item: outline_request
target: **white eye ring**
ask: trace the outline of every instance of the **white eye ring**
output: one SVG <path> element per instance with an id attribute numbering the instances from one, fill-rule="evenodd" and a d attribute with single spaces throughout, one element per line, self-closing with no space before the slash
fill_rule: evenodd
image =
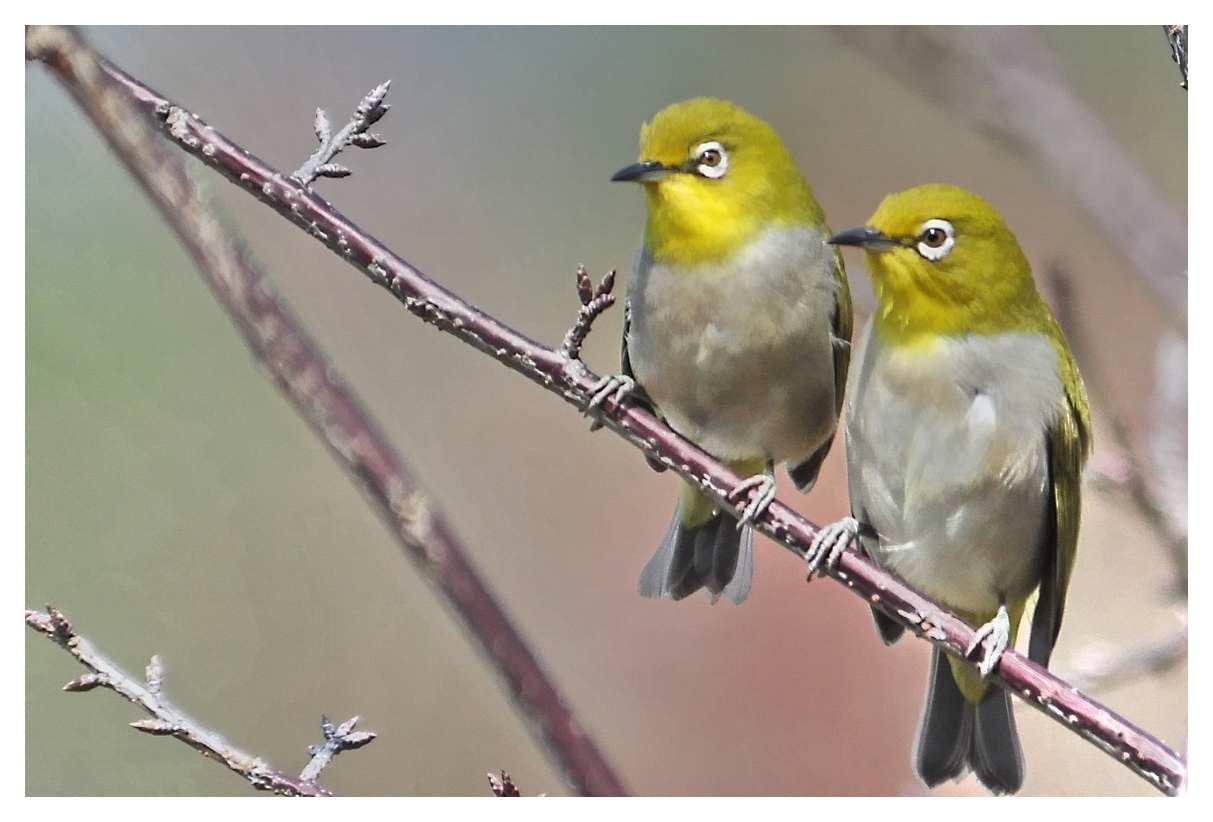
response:
<path id="1" fill-rule="evenodd" d="M 922 224 L 918 232 L 916 249 L 923 258 L 933 262 L 939 261 L 948 255 L 955 245 L 955 230 L 950 222 L 940 219 L 931 219 Z"/>
<path id="2" fill-rule="evenodd" d="M 712 179 L 720 179 L 727 173 L 729 162 L 729 155 L 722 144 L 712 140 L 696 147 L 693 154 L 697 172 L 702 176 Z"/>

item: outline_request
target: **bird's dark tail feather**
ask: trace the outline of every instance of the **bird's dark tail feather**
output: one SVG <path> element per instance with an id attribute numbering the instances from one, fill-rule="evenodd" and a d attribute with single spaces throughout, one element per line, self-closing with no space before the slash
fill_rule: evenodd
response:
<path id="1" fill-rule="evenodd" d="M 936 647 L 932 654 L 931 679 L 915 752 L 915 764 L 920 777 L 930 788 L 948 779 L 957 779 L 971 769 L 981 784 L 993 793 L 999 795 L 1013 793 L 1021 788 L 1024 777 L 1024 763 L 1008 693 L 992 686 L 978 705 L 967 701 L 955 681 L 945 653 Z"/>
<path id="2" fill-rule="evenodd" d="M 693 528 L 682 526 L 680 512 L 676 511 L 672 522 L 656 553 L 642 571 L 638 584 L 638 593 L 649 598 L 671 597 L 677 601 L 705 587 L 713 603 L 723 593 L 733 604 L 740 604 L 749 593 L 753 576 L 752 531 L 749 527 L 738 529 L 736 519 L 726 513 L 719 512 L 707 522 Z"/>

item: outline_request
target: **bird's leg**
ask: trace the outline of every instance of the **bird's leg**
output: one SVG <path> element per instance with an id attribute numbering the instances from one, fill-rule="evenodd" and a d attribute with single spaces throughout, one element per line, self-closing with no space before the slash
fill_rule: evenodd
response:
<path id="1" fill-rule="evenodd" d="M 737 484 L 725 497 L 731 501 L 739 499 L 747 493 L 751 493 L 751 498 L 743 510 L 737 524 L 738 529 L 751 524 L 764 512 L 776 495 L 776 486 L 772 468 L 768 464 L 768 470 L 750 477 Z"/>
<path id="2" fill-rule="evenodd" d="M 859 523 L 853 516 L 847 516 L 820 529 L 815 536 L 805 556 L 810 580 L 815 573 L 825 574 L 825 569 L 831 570 L 835 568 L 840 557 L 845 549 L 859 533 Z"/>
<path id="3" fill-rule="evenodd" d="M 971 656 L 984 641 L 987 649 L 978 665 L 979 674 L 984 678 L 988 678 L 997 666 L 1003 654 L 1010 644 L 1011 625 L 1009 615 L 1005 603 L 1001 603 L 995 617 L 991 620 L 978 628 L 972 641 L 966 651 L 966 656 Z"/>

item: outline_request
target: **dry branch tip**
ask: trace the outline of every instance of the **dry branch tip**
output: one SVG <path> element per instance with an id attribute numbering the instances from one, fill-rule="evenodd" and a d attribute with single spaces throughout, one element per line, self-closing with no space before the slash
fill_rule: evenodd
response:
<path id="1" fill-rule="evenodd" d="M 362 99 L 349 121 L 335 136 L 332 132 L 331 122 L 323 109 L 317 108 L 313 125 L 320 147 L 302 166 L 289 177 L 307 188 L 318 178 L 343 178 L 351 175 L 352 171 L 346 167 L 330 161 L 347 146 L 367 149 L 376 148 L 386 144 L 386 140 L 378 135 L 369 133 L 368 129 L 386 114 L 391 107 L 383 102 L 390 85 L 388 80 L 375 88 Z"/>
<path id="2" fill-rule="evenodd" d="M 582 346 L 596 319 L 615 303 L 615 297 L 612 293 L 616 274 L 614 269 L 609 270 L 598 283 L 594 284 L 584 265 L 579 265 L 576 271 L 576 287 L 581 306 L 574 324 L 565 335 L 560 350 L 569 360 L 579 360 Z"/>
<path id="3" fill-rule="evenodd" d="M 491 773 L 487 774 L 488 779 L 492 790 L 495 795 L 499 797 L 520 797 L 521 795 L 517 787 L 507 772 L 502 770 L 499 777 Z"/>

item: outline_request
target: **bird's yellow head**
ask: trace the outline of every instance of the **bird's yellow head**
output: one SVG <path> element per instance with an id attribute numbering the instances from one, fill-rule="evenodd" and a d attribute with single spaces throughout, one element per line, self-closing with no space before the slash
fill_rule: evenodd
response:
<path id="1" fill-rule="evenodd" d="M 952 185 L 927 184 L 885 197 L 866 225 L 830 237 L 831 244 L 863 247 L 879 305 L 873 317 L 878 332 L 888 341 L 901 344 L 928 343 L 937 335 L 992 334 L 1010 331 L 1027 331 L 1061 335 L 1051 313 L 1037 291 L 1027 260 L 1016 239 L 996 210 L 976 194 Z"/>
<path id="2" fill-rule="evenodd" d="M 703 97 L 668 106 L 642 127 L 639 162 L 619 170 L 611 180 L 639 182 L 644 186 L 648 207 L 644 246 L 658 262 L 681 267 L 725 261 L 769 227 L 824 225 L 823 212 L 781 139 L 769 125 L 728 101 Z"/>

